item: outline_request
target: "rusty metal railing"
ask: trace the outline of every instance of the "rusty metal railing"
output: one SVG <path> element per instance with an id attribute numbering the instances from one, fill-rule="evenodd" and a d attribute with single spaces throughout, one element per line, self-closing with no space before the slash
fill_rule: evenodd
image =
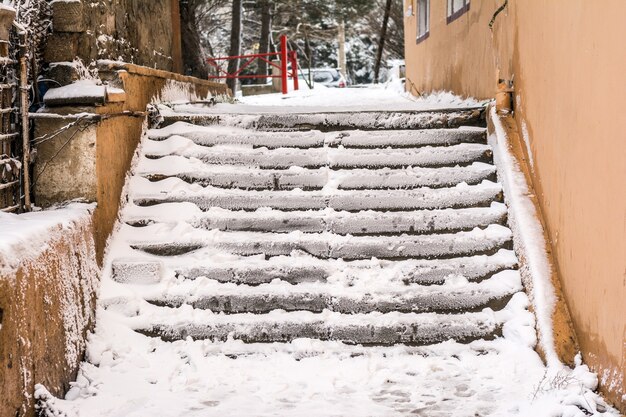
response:
<path id="1" fill-rule="evenodd" d="M 210 58 L 207 61 L 210 66 L 216 69 L 218 75 L 210 75 L 208 79 L 255 79 L 280 78 L 282 93 L 287 95 L 288 91 L 288 80 L 290 76 L 293 80 L 295 90 L 299 90 L 298 75 L 298 64 L 296 51 L 288 50 L 287 37 L 281 34 L 280 41 L 281 47 L 280 51 L 267 53 Z M 258 60 L 263 61 L 271 67 L 279 69 L 279 75 L 257 74 L 244 74 L 244 70 L 250 67 L 252 63 Z M 222 67 L 221 63 L 225 64 L 234 60 L 241 61 L 241 65 L 234 72 L 230 73 Z M 270 59 L 274 57 L 279 59 L 277 63 Z"/>

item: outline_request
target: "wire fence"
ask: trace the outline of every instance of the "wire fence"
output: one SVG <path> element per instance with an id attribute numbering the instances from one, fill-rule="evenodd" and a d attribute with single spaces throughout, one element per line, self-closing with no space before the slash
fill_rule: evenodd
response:
<path id="1" fill-rule="evenodd" d="M 0 211 L 18 213 L 31 210 L 30 193 L 30 169 L 31 129 L 28 116 L 31 106 L 40 104 L 40 99 L 37 82 L 43 58 L 43 48 L 51 27 L 51 8 L 46 0 L 19 0 L 15 2 L 16 17 L 8 40 L 0 40 Z"/>

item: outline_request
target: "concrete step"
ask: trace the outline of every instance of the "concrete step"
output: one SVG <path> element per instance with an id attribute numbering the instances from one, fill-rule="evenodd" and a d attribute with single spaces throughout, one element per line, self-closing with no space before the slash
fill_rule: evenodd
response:
<path id="1" fill-rule="evenodd" d="M 151 324 L 146 325 L 143 317 L 138 317 L 134 326 L 135 330 L 147 336 L 158 337 L 166 341 L 184 340 L 190 337 L 195 340 L 225 341 L 230 338 L 248 343 L 290 342 L 300 338 L 308 338 L 326 341 L 331 340 L 352 344 L 375 345 L 391 345 L 401 343 L 413 345 L 424 345 L 438 343 L 452 339 L 461 343 L 467 343 L 480 339 L 491 339 L 499 335 L 499 325 L 493 312 L 487 310 L 483 312 L 452 315 L 443 315 L 432 313 L 380 313 L 354 314 L 350 315 L 327 311 L 323 313 L 274 311 L 267 314 L 256 315 L 248 313 L 228 315 L 216 314 L 209 311 L 198 311 L 186 305 L 177 309 L 153 306 L 152 311 L 161 310 L 150 314 Z M 129 319 L 131 327 L 134 321 Z"/>
<path id="2" fill-rule="evenodd" d="M 357 281 L 352 282 L 352 286 L 345 286 L 340 283 L 302 283 L 294 287 L 284 282 L 277 282 L 250 287 L 244 285 L 226 284 L 186 285 L 168 286 L 166 290 L 148 295 L 147 302 L 159 306 L 178 307 L 184 304 L 188 304 L 197 309 L 204 309 L 228 314 L 247 313 L 264 314 L 274 310 L 295 311 L 302 310 L 320 313 L 327 310 L 348 314 L 379 312 L 386 313 L 396 311 L 406 313 L 419 313 L 434 312 L 442 314 L 456 312 L 474 312 L 489 308 L 499 310 L 505 307 L 512 295 L 522 290 L 519 272 L 508 270 L 499 273 L 490 278 L 479 283 L 468 283 L 463 280 L 445 285 L 426 286 L 379 282 L 379 286 L 371 285 L 369 280 Z"/>
<path id="3" fill-rule="evenodd" d="M 154 232 L 149 225 L 144 230 L 143 236 L 149 235 L 153 237 L 148 241 L 130 242 L 131 248 L 150 254 L 160 256 L 177 256 L 205 248 L 243 256 L 259 255 L 270 256 L 288 255 L 295 251 L 303 252 L 319 258 L 365 259 L 374 257 L 381 259 L 422 258 L 445 258 L 493 253 L 502 248 L 510 246 L 512 236 L 509 228 L 499 225 L 491 225 L 484 229 L 477 228 L 471 231 L 446 234 L 386 236 L 344 236 L 327 233 L 311 234 L 296 232 L 287 234 L 240 232 L 222 232 L 214 231 L 202 233 L 186 233 L 182 239 L 176 239 L 168 228 L 160 227 Z"/>
<path id="4" fill-rule="evenodd" d="M 390 148 L 363 149 L 343 148 L 310 148 L 306 149 L 288 148 L 267 149 L 233 145 L 208 147 L 199 146 L 188 139 L 176 136 L 160 142 L 148 140 L 145 144 L 145 156 L 150 159 L 157 159 L 170 155 L 176 155 L 200 160 L 208 164 L 219 165 L 241 165 L 266 169 L 285 169 L 293 167 L 316 168 L 327 166 L 334 168 L 391 168 L 414 167 L 437 167 L 467 165 L 477 162 L 492 163 L 492 150 L 487 144 L 463 143 L 457 145 L 447 146 L 396 149 Z"/>
<path id="5" fill-rule="evenodd" d="M 196 144 L 204 146 L 227 145 L 250 145 L 256 147 L 278 148 L 283 147 L 308 148 L 324 146 L 326 135 L 320 131 L 288 132 L 265 132 L 232 127 L 214 126 L 200 126 L 184 122 L 178 122 L 160 129 L 152 129 L 148 131 L 148 137 L 153 140 L 162 141 L 174 136 L 181 136 L 191 140 Z"/>
<path id="6" fill-rule="evenodd" d="M 222 188 L 233 188 L 263 190 L 289 190 L 297 188 L 308 190 L 321 189 L 328 186 L 340 189 L 410 189 L 422 187 L 436 188 L 453 186 L 463 182 L 472 185 L 477 184 L 485 180 L 496 181 L 496 168 L 492 165 L 478 162 L 467 166 L 433 168 L 369 169 L 334 170 L 326 167 L 317 169 L 295 168 L 283 170 L 262 169 L 228 165 L 215 166 L 206 164 L 198 159 L 172 155 L 155 160 L 144 158 L 140 161 L 136 175 L 141 175 L 152 181 L 159 181 L 169 178 L 179 178 L 189 183 Z"/>
<path id="7" fill-rule="evenodd" d="M 242 144 L 272 149 L 285 147 L 306 148 L 326 146 L 338 146 L 360 148 L 393 147 L 447 146 L 463 143 L 486 143 L 486 129 L 480 128 L 435 129 L 382 131 L 359 131 L 359 130 L 323 133 L 319 131 L 291 132 L 267 132 L 217 126 L 198 126 L 182 122 L 178 122 L 161 129 L 153 129 L 148 131 L 148 137 L 153 140 L 161 141 L 174 136 L 181 136 L 190 140 L 199 145 L 206 146 Z"/>
<path id="8" fill-rule="evenodd" d="M 280 256 L 261 261 L 252 259 L 246 259 L 230 262 L 225 266 L 212 263 L 207 264 L 199 262 L 189 265 L 174 267 L 175 273 L 179 279 L 186 280 L 206 279 L 237 284 L 257 285 L 278 280 L 293 284 L 312 282 L 350 282 L 357 279 L 369 279 L 373 281 L 383 281 L 407 284 L 432 285 L 442 284 L 449 279 L 460 277 L 471 282 L 484 280 L 499 272 L 509 269 L 517 269 L 518 263 L 514 251 L 502 249 L 491 256 L 483 255 L 432 260 L 372 261 L 368 260 L 348 262 L 330 259 L 326 260 L 303 257 Z"/>
<path id="9" fill-rule="evenodd" d="M 316 210 L 328 208 L 349 211 L 376 210 L 410 210 L 479 207 L 490 206 L 493 201 L 502 201 L 502 189 L 500 185 L 489 181 L 485 181 L 477 185 L 460 184 L 450 188 L 421 188 L 413 190 L 338 190 L 305 192 L 300 190 L 282 191 L 254 191 L 230 190 L 208 187 L 190 186 L 181 180 L 173 178 L 154 183 L 142 178 L 134 178 L 130 187 L 130 195 L 135 205 L 142 206 L 150 206 L 163 203 L 190 202 L 205 210 L 215 207 L 233 210 L 256 210 L 264 207 L 283 210 Z"/>
<path id="10" fill-rule="evenodd" d="M 473 208 L 387 212 L 365 211 L 352 213 L 348 212 L 337 212 L 331 209 L 312 211 L 283 211 L 262 209 L 250 212 L 213 209 L 187 219 L 173 211 L 166 221 L 173 222 L 186 222 L 194 227 L 208 230 L 268 232 L 284 233 L 296 231 L 309 232 L 330 232 L 343 235 L 392 234 L 408 233 L 415 234 L 451 232 L 472 230 L 476 227 L 485 227 L 491 224 L 506 224 L 506 206 L 502 203 L 493 203 L 488 207 Z M 151 217 L 148 212 L 144 216 L 140 211 L 137 215 L 123 219 L 128 225 L 143 226 L 165 221 L 163 216 Z"/>
<path id="11" fill-rule="evenodd" d="M 427 146 L 448 146 L 457 145 L 463 143 L 479 143 L 486 144 L 487 140 L 486 129 L 480 128 L 459 128 L 455 129 L 435 129 L 388 131 L 345 131 L 335 135 L 329 139 L 327 135 L 326 143 L 331 146 L 341 146 L 347 148 L 384 148 L 388 147 L 397 148 L 409 148 Z"/>
<path id="12" fill-rule="evenodd" d="M 485 107 L 476 107 L 464 109 L 441 109 L 434 111 L 359 111 L 299 113 L 274 113 L 265 109 L 261 112 L 248 113 L 216 114 L 173 114 L 165 115 L 163 124 L 167 126 L 177 122 L 185 122 L 200 126 L 211 126 L 215 125 L 277 131 L 313 130 L 328 131 L 363 129 L 368 130 L 377 129 L 400 130 L 455 128 L 462 126 L 485 126 Z"/>

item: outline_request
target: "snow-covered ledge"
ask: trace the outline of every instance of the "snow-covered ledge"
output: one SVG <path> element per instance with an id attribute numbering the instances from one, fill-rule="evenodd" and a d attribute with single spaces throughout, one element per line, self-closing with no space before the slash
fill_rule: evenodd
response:
<path id="1" fill-rule="evenodd" d="M 86 347 L 87 333 L 95 321 L 95 302 L 100 272 L 96 259 L 93 222 L 93 205 L 71 204 L 63 208 L 17 215 L 0 213 L 0 416 L 34 416 L 35 401 L 33 395 L 36 384 L 42 384 L 61 397 L 75 378 Z"/>
<path id="2" fill-rule="evenodd" d="M 549 242 L 542 222 L 541 212 L 537 199 L 527 178 L 528 170 L 523 161 L 518 132 L 514 120 L 511 116 L 500 116 L 492 104 L 487 113 L 489 135 L 487 140 L 493 149 L 495 163 L 499 167 L 498 172 L 499 181 L 502 185 L 509 210 L 509 225 L 513 231 L 515 252 L 520 260 L 522 279 L 529 295 L 536 318 L 536 325 L 538 336 L 538 344 L 537 349 L 549 366 L 559 367 L 563 363 L 574 365 L 575 357 L 579 350 L 567 305 L 564 299 L 558 275 L 551 255 Z"/>

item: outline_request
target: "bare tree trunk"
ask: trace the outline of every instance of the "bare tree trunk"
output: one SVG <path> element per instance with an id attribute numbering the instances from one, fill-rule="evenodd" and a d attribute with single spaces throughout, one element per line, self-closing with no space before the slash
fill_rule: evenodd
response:
<path id="1" fill-rule="evenodd" d="M 392 0 L 386 0 L 386 4 L 384 14 L 383 21 L 380 34 L 378 47 L 375 64 L 374 75 L 374 81 L 376 84 L 379 82 L 379 78 L 382 56 L 385 44 L 390 13 L 391 12 Z"/>
<path id="2" fill-rule="evenodd" d="M 272 5 L 270 0 L 263 0 L 261 4 L 261 30 L 259 46 L 259 53 L 261 54 L 268 53 L 270 48 L 270 38 L 272 21 L 271 10 Z M 262 60 L 258 60 L 258 68 L 257 75 L 268 75 L 268 64 Z M 258 84 L 264 84 L 267 82 L 267 78 L 260 78 L 256 80 Z"/>
<path id="3" fill-rule="evenodd" d="M 309 36 L 308 31 L 304 33 L 305 39 L 305 54 L 307 59 L 308 71 L 308 80 L 307 85 L 308 83 L 309 88 L 313 88 L 311 68 L 312 68 L 313 64 L 312 48 L 311 48 Z"/>
<path id="4" fill-rule="evenodd" d="M 196 16 L 196 2 L 192 0 L 181 0 L 179 4 L 180 6 L 181 27 L 183 70 L 184 74 L 195 76 L 199 78 L 208 78 L 208 66 L 204 58 L 202 51 Z"/>
<path id="5" fill-rule="evenodd" d="M 348 79 L 347 66 L 346 54 L 345 49 L 345 23 L 343 17 L 339 23 L 338 32 L 338 42 L 339 46 L 338 63 L 340 71 L 346 79 Z"/>
<path id="6" fill-rule="evenodd" d="M 242 0 L 233 0 L 232 5 L 232 21 L 229 56 L 239 56 L 241 53 L 242 29 Z M 239 59 L 229 60 L 228 67 L 228 73 L 235 73 L 239 67 Z M 227 79 L 227 84 L 234 94 L 236 90 L 237 79 Z"/>

